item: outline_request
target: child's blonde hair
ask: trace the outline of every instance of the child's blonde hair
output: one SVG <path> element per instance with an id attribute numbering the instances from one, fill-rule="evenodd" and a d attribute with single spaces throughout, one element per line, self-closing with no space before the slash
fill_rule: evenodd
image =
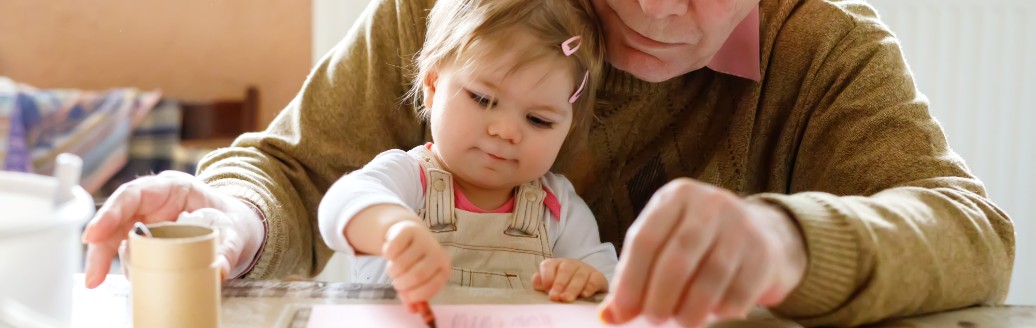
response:
<path id="1" fill-rule="evenodd" d="M 430 12 L 427 34 L 422 50 L 416 60 L 416 73 L 410 95 L 421 117 L 427 118 L 427 109 L 423 108 L 424 100 L 422 89 L 430 74 L 446 65 L 460 69 L 474 69 L 480 60 L 490 60 L 498 58 L 497 54 L 511 49 L 507 34 L 515 27 L 526 28 L 535 40 L 536 46 L 518 54 L 518 64 L 511 68 L 511 73 L 530 62 L 551 56 L 556 56 L 571 64 L 571 73 L 575 83 L 573 90 L 578 88 L 585 74 L 589 76 L 580 96 L 573 104 L 573 125 L 562 152 L 574 143 L 581 142 L 585 136 L 596 99 L 596 91 L 601 79 L 603 62 L 603 38 L 600 32 L 599 23 L 589 0 L 439 0 Z M 570 56 L 566 57 L 562 50 L 562 43 L 574 36 L 582 37 L 572 45 L 579 44 L 579 48 Z"/>

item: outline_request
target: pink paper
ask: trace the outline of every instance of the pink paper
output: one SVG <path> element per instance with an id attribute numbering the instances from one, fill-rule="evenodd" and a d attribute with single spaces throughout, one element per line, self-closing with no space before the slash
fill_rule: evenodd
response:
<path id="1" fill-rule="evenodd" d="M 490 305 L 472 304 L 470 305 L 432 305 L 438 328 L 471 327 L 501 328 L 524 327 L 658 327 L 641 318 L 622 326 L 607 326 L 599 319 L 596 306 L 587 304 L 530 304 L 516 305 L 494 304 Z M 407 312 L 402 305 L 395 304 L 329 304 L 313 306 L 308 323 L 309 328 L 338 327 L 425 327 L 419 315 Z M 660 327 L 678 327 L 673 320 Z"/>

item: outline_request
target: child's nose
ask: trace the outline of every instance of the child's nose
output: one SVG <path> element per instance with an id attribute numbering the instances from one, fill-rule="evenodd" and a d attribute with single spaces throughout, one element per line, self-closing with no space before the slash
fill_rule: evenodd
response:
<path id="1" fill-rule="evenodd" d="M 512 118 L 508 117 L 504 117 L 504 115 L 497 115 L 497 117 L 491 121 L 488 127 L 488 131 L 489 135 L 498 137 L 512 143 L 517 143 L 521 141 L 521 130 L 519 124 Z"/>

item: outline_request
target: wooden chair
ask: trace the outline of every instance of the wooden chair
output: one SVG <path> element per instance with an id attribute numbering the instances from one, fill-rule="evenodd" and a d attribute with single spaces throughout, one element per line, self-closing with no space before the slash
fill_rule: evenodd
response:
<path id="1" fill-rule="evenodd" d="M 245 97 L 241 100 L 221 100 L 210 102 L 181 102 L 182 112 L 181 141 L 232 139 L 243 133 L 258 130 L 259 93 L 253 85 L 246 89 Z"/>

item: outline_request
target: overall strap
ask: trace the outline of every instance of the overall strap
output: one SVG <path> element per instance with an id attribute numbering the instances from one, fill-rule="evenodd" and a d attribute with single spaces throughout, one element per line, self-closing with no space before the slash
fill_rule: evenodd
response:
<path id="1" fill-rule="evenodd" d="M 538 229 L 544 216 L 544 201 L 546 194 L 538 178 L 532 181 L 524 183 L 516 190 L 515 198 L 515 205 L 511 222 L 509 227 L 504 233 L 512 236 L 538 238 Z"/>
<path id="2" fill-rule="evenodd" d="M 425 204 L 419 214 L 432 232 L 456 231 L 454 195 L 452 176 L 449 172 L 443 170 L 434 155 L 423 144 L 407 152 L 417 160 L 426 176 L 427 185 L 425 189 Z"/>

